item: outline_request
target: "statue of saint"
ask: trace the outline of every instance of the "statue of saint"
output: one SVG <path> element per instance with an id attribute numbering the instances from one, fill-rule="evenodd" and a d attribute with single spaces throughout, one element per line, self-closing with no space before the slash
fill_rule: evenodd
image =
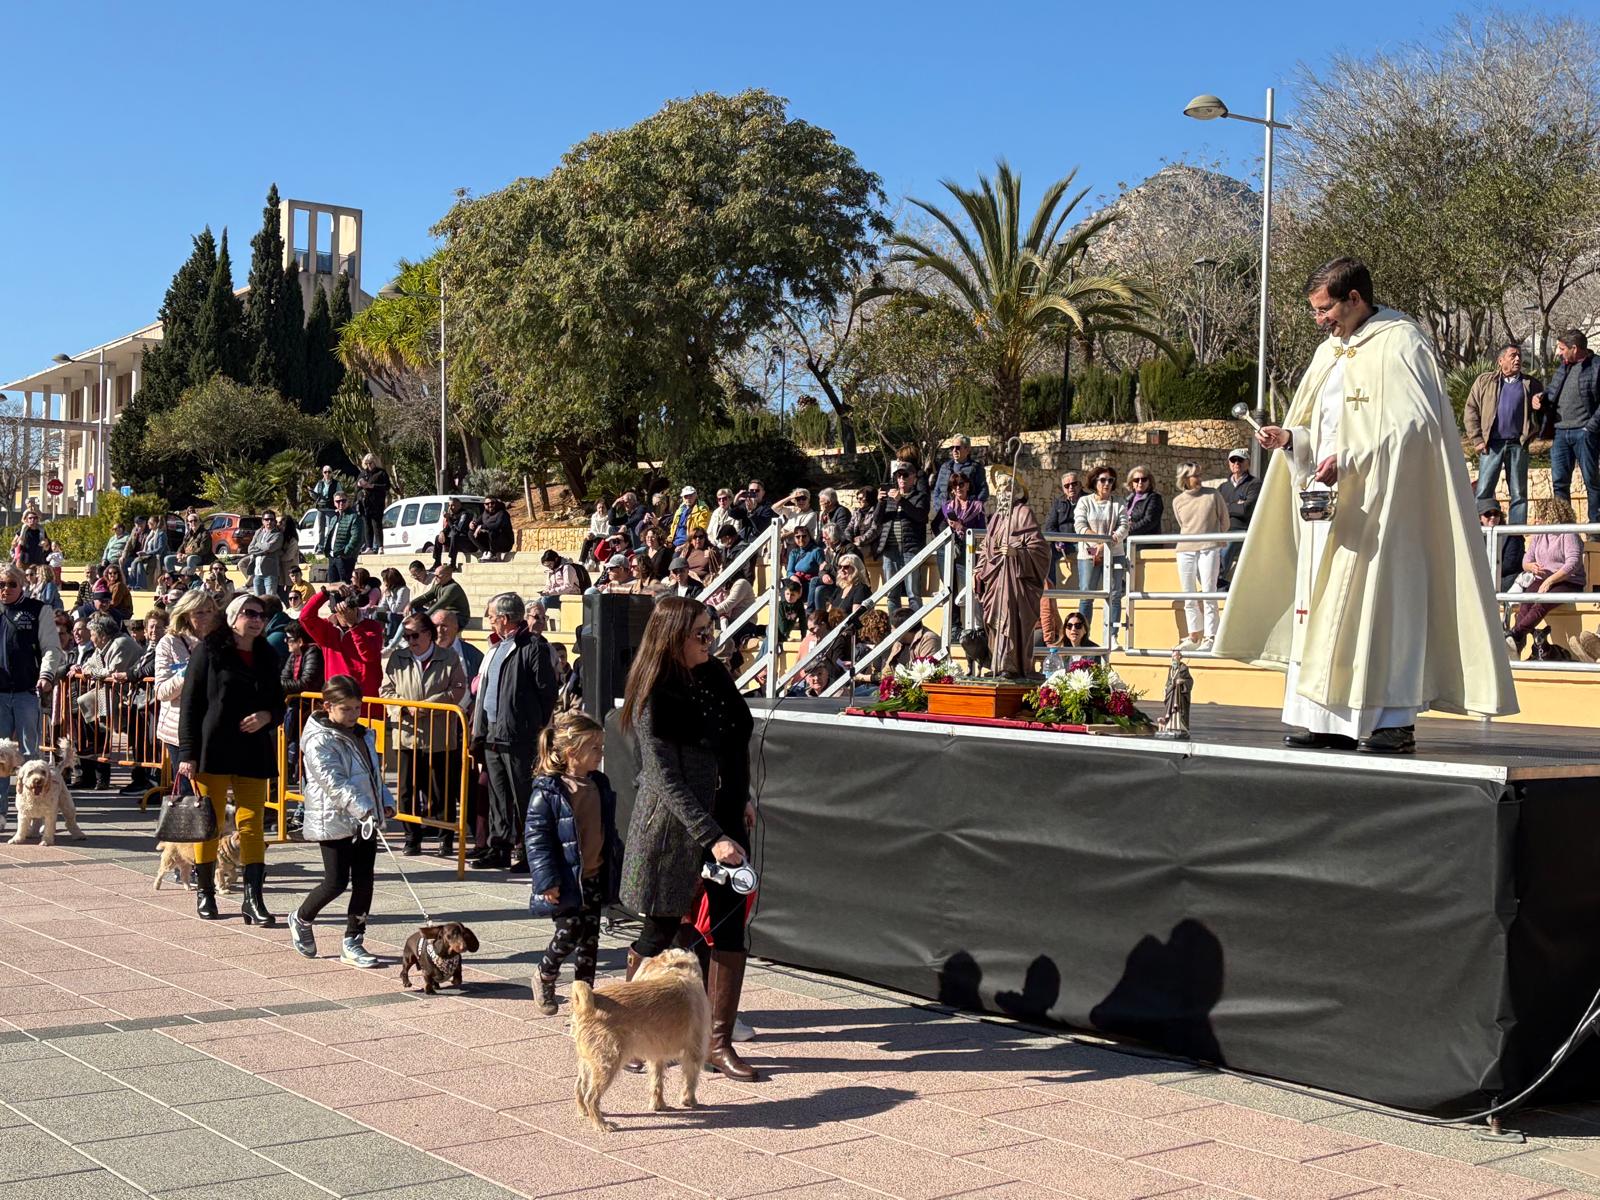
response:
<path id="1" fill-rule="evenodd" d="M 1180 739 L 1189 737 L 1189 718 L 1193 683 L 1191 671 L 1180 652 L 1174 649 L 1164 692 L 1164 713 L 1159 723 L 1159 737 Z"/>
<path id="2" fill-rule="evenodd" d="M 1006 466 L 989 467 L 990 488 L 995 506 L 975 567 L 973 584 L 983 615 L 995 675 L 1027 678 L 1033 676 L 1033 634 L 1038 625 L 1041 599 L 1050 577 L 1050 547 L 1043 537 L 1036 519 L 1027 504 L 1023 483 Z"/>

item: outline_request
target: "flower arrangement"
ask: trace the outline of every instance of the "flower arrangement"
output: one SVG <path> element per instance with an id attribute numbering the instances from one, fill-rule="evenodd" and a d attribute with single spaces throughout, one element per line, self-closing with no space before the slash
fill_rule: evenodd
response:
<path id="1" fill-rule="evenodd" d="M 923 687 L 930 683 L 946 683 L 952 681 L 953 675 L 947 658 L 918 657 L 908 666 L 897 666 L 880 680 L 878 702 L 861 706 L 864 713 L 925 712 L 929 701 Z"/>
<path id="2" fill-rule="evenodd" d="M 1130 731 L 1143 731 L 1152 727 L 1152 723 L 1135 705 L 1138 696 L 1107 663 L 1079 657 L 1051 674 L 1036 688 L 1026 694 L 1023 703 L 1035 720 L 1045 724 L 1116 725 Z"/>

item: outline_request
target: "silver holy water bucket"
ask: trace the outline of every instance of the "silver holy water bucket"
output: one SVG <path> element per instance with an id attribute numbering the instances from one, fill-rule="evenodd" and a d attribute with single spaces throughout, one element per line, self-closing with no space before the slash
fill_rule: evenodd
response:
<path id="1" fill-rule="evenodd" d="M 1299 513 L 1303 521 L 1330 521 L 1334 515 L 1336 504 L 1336 492 L 1332 490 L 1308 490 L 1299 491 L 1300 502 Z"/>

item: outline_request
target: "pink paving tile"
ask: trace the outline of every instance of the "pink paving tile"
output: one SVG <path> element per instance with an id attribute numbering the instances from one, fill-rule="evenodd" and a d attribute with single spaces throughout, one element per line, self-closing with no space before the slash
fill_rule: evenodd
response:
<path id="1" fill-rule="evenodd" d="M 5 1019 L 20 1030 L 39 1030 L 63 1026 L 117 1020 L 118 1014 L 106 1008 L 91 1004 L 84 999 L 74 1002 L 82 1007 L 43 1010 L 33 1013 L 13 1014 Z"/>
<path id="2" fill-rule="evenodd" d="M 348 967 L 338 972 L 315 973 L 289 977 L 296 987 L 327 999 L 339 999 L 388 993 L 398 990 L 398 983 L 393 973 L 385 970 L 364 970 Z"/>
<path id="3" fill-rule="evenodd" d="M 413 971 L 412 978 L 413 984 L 409 994 L 411 998 L 406 1002 L 381 1010 L 380 1015 L 385 1019 L 396 1023 L 421 1017 L 449 1013 L 470 1013 L 479 1011 L 457 996 L 439 994 L 427 995 L 421 989 L 419 975 Z"/>
<path id="4" fill-rule="evenodd" d="M 392 1035 L 370 1040 L 342 1043 L 339 1048 L 344 1053 L 375 1064 L 398 1070 L 425 1070 L 429 1072 L 469 1069 L 486 1065 L 493 1061 L 480 1053 L 419 1032 L 400 1031 Z"/>
<path id="5" fill-rule="evenodd" d="M 924 1100 L 913 1100 L 856 1116 L 845 1114 L 845 1118 L 852 1126 L 940 1153 L 955 1156 L 998 1149 L 1036 1139 L 1034 1134 L 969 1116 Z"/>
<path id="6" fill-rule="evenodd" d="M 1332 1200 L 1336 1197 L 1348 1197 L 1370 1189 L 1374 1183 L 1336 1167 L 1325 1169 L 1321 1164 L 1304 1165 L 1233 1146 L 1212 1142 L 1142 1157 L 1140 1163 L 1190 1179 L 1233 1190 L 1263 1200 Z M 1467 1200 L 1452 1195 L 1448 1200 Z"/>
<path id="7" fill-rule="evenodd" d="M 129 967 L 107 964 L 95 968 L 38 973 L 41 980 L 80 995 L 94 993 L 145 989 L 161 983 L 161 979 Z"/>
<path id="8" fill-rule="evenodd" d="M 509 1064 L 490 1064 L 467 1070 L 453 1070 L 431 1073 L 417 1072 L 416 1078 L 427 1086 L 448 1092 L 497 1111 L 571 1097 L 572 1086 Z"/>
<path id="9" fill-rule="evenodd" d="M 161 977 L 175 986 L 215 999 L 227 1000 L 236 997 L 252 997 L 263 990 L 263 979 L 252 972 L 223 968 L 217 971 L 166 973 Z"/>
<path id="10" fill-rule="evenodd" d="M 1211 1098 L 1147 1082 L 1136 1077 L 1050 1080 L 1039 1081 L 1031 1085 L 1051 1097 L 1091 1105 L 1142 1118 L 1156 1118 L 1213 1105 L 1217 1102 Z"/>
<path id="11" fill-rule="evenodd" d="M 474 1052 L 480 1055 L 517 1064 L 553 1078 L 570 1080 L 576 1077 L 577 1060 L 573 1044 L 567 1036 L 561 1035 L 530 1038 L 481 1046 Z"/>
<path id="12" fill-rule="evenodd" d="M 580 1192 L 581 1200 L 703 1200 L 705 1193 L 698 1191 L 692 1191 L 658 1178 L 648 1178 L 607 1185 L 596 1188 L 585 1188 Z M 795 1192 L 783 1192 L 781 1200 L 788 1200 Z"/>
<path id="13" fill-rule="evenodd" d="M 533 1000 L 531 989 L 519 996 L 495 996 L 475 997 L 469 994 L 461 997 L 463 1003 L 471 1008 L 524 1020 L 536 1021 L 542 1018 Z M 557 992 L 562 1002 L 562 1011 L 564 1016 L 569 998 L 569 992 L 564 989 Z"/>
<path id="14" fill-rule="evenodd" d="M 267 1033 L 277 1032 L 276 1028 L 260 1018 L 220 1022 L 200 1022 L 160 1028 L 158 1032 L 184 1045 L 198 1045 L 205 1042 L 234 1039 L 252 1032 Z"/>
<path id="15" fill-rule="evenodd" d="M 174 988 L 159 986 L 143 989 L 92 995 L 83 998 L 113 1010 L 128 1018 L 167 1016 L 206 1011 L 220 1011 L 229 1006 Z"/>
<path id="16" fill-rule="evenodd" d="M 1474 1167 L 1430 1154 L 1387 1145 L 1376 1145 L 1315 1160 L 1312 1165 L 1378 1184 L 1389 1184 L 1439 1200 L 1532 1200 L 1536 1197 L 1546 1197 L 1561 1190 L 1555 1185 L 1487 1168 Z"/>
<path id="17" fill-rule="evenodd" d="M 524 1129 L 512 1138 L 438 1149 L 435 1155 L 531 1197 L 567 1195 L 580 1191 L 586 1200 L 605 1185 L 648 1180 L 649 1172 L 629 1163 L 576 1146 L 538 1130 Z"/>
<path id="18" fill-rule="evenodd" d="M 630 1076 L 625 1080 L 619 1077 L 602 1102 L 602 1112 L 619 1127 L 611 1133 L 599 1133 L 577 1112 L 573 1097 L 507 1110 L 499 1115 L 572 1142 L 607 1153 L 700 1135 L 706 1132 L 707 1109 L 653 1113 L 647 1110 L 647 1088 L 643 1083 L 629 1084 L 638 1077 Z"/>
<path id="19" fill-rule="evenodd" d="M 328 1045 L 340 1046 L 346 1043 L 371 1040 L 392 1036 L 394 1029 L 392 1025 L 379 1019 L 370 1009 L 342 1011 L 293 1014 L 271 1017 L 271 1024 Z"/>
<path id="20" fill-rule="evenodd" d="M 929 1200 L 1007 1182 L 1015 1177 L 1009 1172 L 989 1170 L 977 1163 L 946 1157 L 887 1138 L 874 1136 L 784 1155 L 785 1160 L 804 1164 L 815 1170 L 854 1181 L 905 1200 Z M 994 1152 L 1001 1155 L 1015 1154 L 1015 1148 Z"/>
<path id="21" fill-rule="evenodd" d="M 206 1042 L 203 1047 L 205 1053 L 253 1073 L 354 1062 L 352 1057 L 335 1049 L 285 1031 L 256 1030 L 237 1036 Z"/>
<path id="22" fill-rule="evenodd" d="M 526 1134 L 528 1129 L 514 1120 L 452 1096 L 436 1095 L 351 1107 L 343 1110 L 347 1116 L 413 1146 L 428 1150 L 494 1140 Z"/>
<path id="23" fill-rule="evenodd" d="M 425 1083 L 379 1068 L 373 1064 L 356 1062 L 264 1073 L 260 1077 L 288 1090 L 333 1108 L 342 1108 L 435 1094 L 438 1090 Z"/>
<path id="24" fill-rule="evenodd" d="M 1162 1117 L 1154 1124 L 1189 1133 L 1191 1141 L 1214 1140 L 1302 1162 L 1374 1144 L 1373 1140 L 1230 1104 L 1216 1104 L 1208 1107 Z"/>
<path id="25" fill-rule="evenodd" d="M 779 1200 L 881 1200 L 882 1193 L 842 1179 L 833 1179 L 786 1190 L 779 1194 Z M 986 1194 L 986 1192 L 964 1193 L 963 1200 L 968 1195 L 981 1196 Z M 1036 1200 L 1039 1194 L 1035 1191 Z"/>
<path id="26" fill-rule="evenodd" d="M 986 1166 L 1003 1177 L 1063 1190 L 1082 1200 L 1138 1200 L 1146 1197 L 1169 1196 L 1194 1186 L 1195 1181 L 1069 1144 L 1042 1140 L 1011 1148 L 966 1156 L 963 1161 Z"/>
<path id="27" fill-rule="evenodd" d="M 445 1039 L 460 1045 L 476 1048 L 502 1042 L 521 1041 L 539 1032 L 527 1022 L 497 1014 L 475 1011 L 460 1011 L 412 1017 L 408 1016 L 399 1023 L 404 1025 Z"/>
<path id="28" fill-rule="evenodd" d="M 0 1017 L 24 1016 L 32 1013 L 63 1010 L 82 1006 L 82 1001 L 75 992 L 43 983 L 34 983 L 0 989 Z"/>
<path id="29" fill-rule="evenodd" d="M 729 1200 L 824 1181 L 830 1176 L 790 1157 L 770 1155 L 715 1135 L 705 1135 L 616 1152 L 615 1157 L 670 1180 Z"/>
<path id="30" fill-rule="evenodd" d="M 1071 1144 L 1121 1158 L 1130 1158 L 1195 1144 L 1209 1139 L 1185 1130 L 1134 1119 L 1096 1107 L 1065 1101 L 991 1116 L 991 1122 L 1019 1129 L 1034 1135 Z"/>
<path id="31" fill-rule="evenodd" d="M 709 1130 L 767 1153 L 785 1154 L 879 1135 L 846 1119 L 850 1116 L 885 1111 L 902 1102 L 894 1097 L 873 1101 L 873 1087 L 843 1087 L 826 1090 L 808 1098 L 773 1099 L 762 1096 L 758 1084 L 752 1085 L 753 1095 L 736 1095 L 728 1089 L 700 1088 L 702 1106 L 693 1116 Z"/>

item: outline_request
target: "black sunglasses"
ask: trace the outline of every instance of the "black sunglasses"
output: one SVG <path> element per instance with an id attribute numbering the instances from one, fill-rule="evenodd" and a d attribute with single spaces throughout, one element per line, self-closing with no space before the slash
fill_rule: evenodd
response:
<path id="1" fill-rule="evenodd" d="M 257 609 L 244 609 L 239 613 L 242 617 L 248 620 L 265 620 L 265 614 L 263 610 Z"/>
<path id="2" fill-rule="evenodd" d="M 1069 621 L 1065 623 L 1065 627 L 1069 629 L 1082 629 L 1086 628 L 1086 624 L 1081 621 Z"/>

